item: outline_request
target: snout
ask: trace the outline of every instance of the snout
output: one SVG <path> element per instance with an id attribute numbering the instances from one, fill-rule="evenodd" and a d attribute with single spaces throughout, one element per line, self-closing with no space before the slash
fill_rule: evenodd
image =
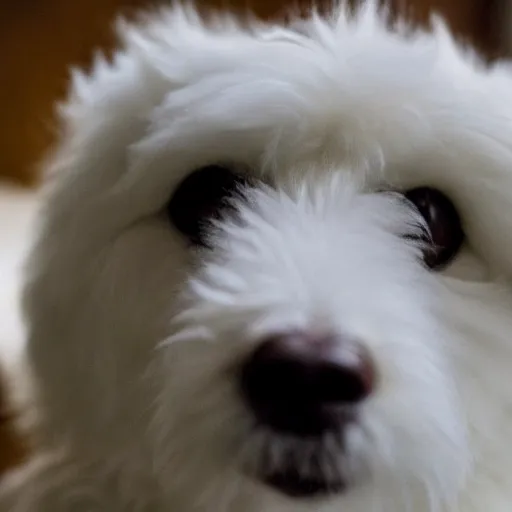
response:
<path id="1" fill-rule="evenodd" d="M 422 240 L 416 214 L 400 195 L 362 192 L 350 179 L 334 173 L 324 182 L 305 179 L 302 189 L 287 183 L 284 190 L 255 185 L 240 202 L 235 202 L 236 215 L 218 221 L 211 249 L 199 252 L 203 263 L 190 288 L 191 308 L 187 315 L 193 337 L 199 325 L 206 338 L 218 341 L 207 348 L 208 358 L 218 350 L 224 368 L 230 369 L 221 375 L 229 380 L 226 404 L 233 409 L 232 433 L 223 423 L 215 435 L 226 436 L 237 457 L 237 468 L 254 484 L 292 497 L 319 497 L 369 485 L 377 479 L 408 478 L 427 482 L 440 466 L 438 460 L 446 461 L 446 474 L 458 471 L 459 456 L 452 447 L 464 446 L 463 426 L 452 391 L 453 383 L 445 363 L 444 332 L 437 318 L 435 274 L 422 261 Z"/>
<path id="2" fill-rule="evenodd" d="M 303 497 L 340 491 L 346 486 L 342 475 L 338 473 L 330 479 L 323 468 L 326 455 L 324 440 L 329 436 L 336 439 L 337 449 L 343 452 L 346 427 L 356 421 L 359 407 L 374 391 L 376 384 L 375 365 L 369 353 L 356 341 L 336 335 L 317 335 L 305 332 L 295 331 L 273 335 L 264 340 L 242 365 L 239 383 L 241 394 L 257 425 L 271 432 L 275 436 L 295 439 L 291 451 L 285 454 L 279 465 L 275 468 L 264 455 L 258 470 L 258 478 L 279 491 L 294 497 Z M 296 460 L 302 443 L 313 446 L 306 457 L 311 470 L 305 473 L 301 471 Z"/>

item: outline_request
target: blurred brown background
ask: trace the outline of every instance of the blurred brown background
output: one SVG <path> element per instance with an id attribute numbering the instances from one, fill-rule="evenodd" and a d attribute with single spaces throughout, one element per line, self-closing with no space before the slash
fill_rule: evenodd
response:
<path id="1" fill-rule="evenodd" d="M 11 178 L 24 183 L 32 183 L 37 177 L 37 165 L 52 141 L 54 103 L 65 94 L 69 65 L 87 66 L 94 49 L 108 47 L 112 42 L 111 26 L 114 16 L 121 12 L 129 15 L 139 8 L 158 4 L 159 0 L 0 0 L 0 176 Z M 431 9 L 441 13 L 457 35 L 477 47 L 485 56 L 492 58 L 503 53 L 504 39 L 511 40 L 511 35 L 504 27 L 504 19 L 510 19 L 509 0 L 389 0 L 394 11 L 420 23 L 426 20 Z M 280 18 L 289 6 L 306 7 L 311 3 L 307 0 L 196 0 L 201 5 L 207 5 L 243 11 L 249 10 L 264 18 Z M 21 446 L 13 433 L 5 405 L 2 401 L 0 385 L 0 473 L 8 466 L 19 460 L 22 454 Z"/>
<path id="2" fill-rule="evenodd" d="M 117 12 L 129 14 L 139 8 L 163 3 L 158 0 L 4 0 L 0 4 L 0 103 L 2 110 L 0 117 L 0 175 L 30 183 L 37 174 L 37 165 L 52 139 L 53 125 L 52 114 L 55 102 L 64 95 L 68 77 L 68 69 L 71 64 L 86 66 L 94 49 L 107 47 L 112 42 L 111 23 Z M 473 44 L 486 55 L 493 56 L 500 52 L 499 4 L 509 0 L 389 0 L 396 12 L 407 13 L 410 19 L 424 21 L 432 9 L 442 13 L 456 33 Z M 233 9 L 240 11 L 249 10 L 264 18 L 278 18 L 290 5 L 304 7 L 311 3 L 305 0 L 198 0 L 198 4 Z"/>

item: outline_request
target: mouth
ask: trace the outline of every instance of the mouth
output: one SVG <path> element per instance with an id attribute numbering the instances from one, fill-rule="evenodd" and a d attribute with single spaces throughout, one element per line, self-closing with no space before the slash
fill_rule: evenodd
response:
<path id="1" fill-rule="evenodd" d="M 275 472 L 262 476 L 262 481 L 267 485 L 279 492 L 291 498 L 313 498 L 326 496 L 341 492 L 345 489 L 345 484 L 340 478 L 333 481 L 326 478 L 325 475 L 320 474 L 313 476 L 303 476 L 294 468 Z"/>
<path id="2" fill-rule="evenodd" d="M 281 439 L 273 433 L 260 448 L 258 457 L 259 461 L 249 474 L 253 479 L 279 493 L 291 498 L 301 499 L 326 497 L 345 491 L 347 484 L 343 468 L 343 454 L 342 445 L 335 443 L 328 444 L 319 439 L 302 439 L 298 438 L 285 440 Z"/>

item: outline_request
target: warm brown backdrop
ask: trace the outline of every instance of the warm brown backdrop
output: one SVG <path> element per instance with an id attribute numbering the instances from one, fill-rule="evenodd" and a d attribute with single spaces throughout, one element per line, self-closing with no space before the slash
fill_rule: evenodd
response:
<path id="1" fill-rule="evenodd" d="M 13 413 L 10 409 L 4 396 L 5 392 L 0 381 L 0 478 L 3 473 L 12 467 L 17 465 L 23 460 L 27 453 L 24 442 L 15 430 L 13 420 L 14 418 Z"/>
<path id="2" fill-rule="evenodd" d="M 111 43 L 111 21 L 118 11 L 128 12 L 162 2 L 159 0 L 0 0 L 0 103 L 2 110 L 0 117 L 0 174 L 29 182 L 36 174 L 36 165 L 52 140 L 52 114 L 55 101 L 63 95 L 66 87 L 69 66 L 73 64 L 86 65 L 94 48 L 103 47 Z M 486 52 L 494 53 L 497 43 L 491 24 L 494 2 L 490 0 L 389 0 L 397 10 L 411 12 L 416 19 L 425 19 L 429 10 L 433 8 L 443 13 L 456 32 L 469 39 Z M 198 0 L 198 4 L 206 4 L 241 10 L 250 9 L 263 18 L 276 17 L 290 5 L 306 6 L 309 0 Z"/>

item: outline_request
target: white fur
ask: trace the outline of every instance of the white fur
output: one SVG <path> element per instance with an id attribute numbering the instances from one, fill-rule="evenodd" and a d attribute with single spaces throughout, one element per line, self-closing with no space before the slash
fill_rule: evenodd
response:
<path id="1" fill-rule="evenodd" d="M 505 64 L 488 68 L 456 45 L 439 22 L 430 33 L 408 34 L 404 27 L 388 28 L 371 1 L 353 19 L 341 8 L 326 20 L 317 16 L 288 28 L 252 23 L 245 29 L 227 17 L 205 26 L 192 9 L 174 8 L 150 16 L 136 26 L 121 25 L 122 47 L 111 65 L 99 58 L 89 77 L 76 72 L 70 101 L 63 107 L 64 136 L 50 167 L 53 174 L 27 276 L 25 307 L 29 323 L 28 361 L 31 365 L 37 402 L 37 458 L 7 478 L 0 493 L 0 512 L 145 511 L 286 512 L 290 511 L 363 512 L 506 512 L 512 504 L 512 340 L 512 81 Z M 378 365 L 379 389 L 363 408 L 360 422 L 351 430 L 346 454 L 331 446 L 333 471 L 344 473 L 351 483 L 347 491 L 324 500 L 291 500 L 245 477 L 243 468 L 256 463 L 260 451 L 269 449 L 277 466 L 292 440 L 250 430 L 250 417 L 238 396 L 232 370 L 267 333 L 288 328 L 327 330 L 356 337 L 368 348 Z M 191 251 L 162 213 L 178 181 L 199 166 L 229 160 L 271 185 L 259 185 L 236 217 L 220 225 L 212 251 Z M 438 186 L 453 199 L 463 219 L 468 242 L 456 261 L 443 272 L 429 272 L 418 262 L 417 247 L 400 236 L 417 222 L 414 213 L 381 188 L 402 189 L 418 185 Z"/>

